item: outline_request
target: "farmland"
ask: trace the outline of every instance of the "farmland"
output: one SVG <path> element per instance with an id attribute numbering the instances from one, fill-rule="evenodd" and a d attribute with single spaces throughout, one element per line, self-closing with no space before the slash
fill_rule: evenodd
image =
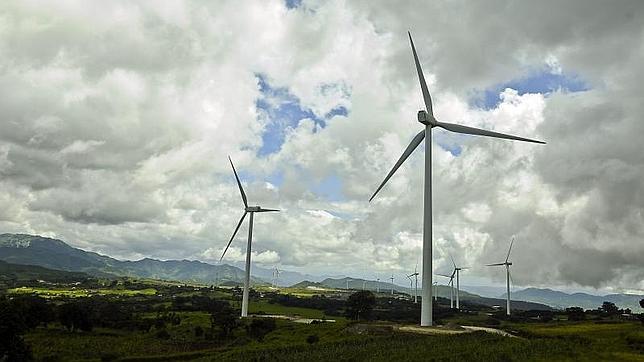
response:
<path id="1" fill-rule="evenodd" d="M 249 360 L 414 360 L 431 358 L 438 360 L 588 360 L 641 361 L 644 357 L 644 328 L 640 322 L 594 316 L 582 321 L 569 321 L 564 314 L 553 313 L 546 318 L 504 318 L 503 314 L 485 307 L 472 306 L 460 312 L 444 308 L 441 299 L 435 307 L 444 332 L 454 333 L 421 334 L 404 331 L 400 327 L 417 325 L 418 305 L 406 300 L 393 299 L 387 294 L 378 294 L 371 320 L 352 320 L 347 313 L 346 298 L 355 291 L 323 290 L 319 291 L 283 288 L 279 291 L 264 287 L 253 290 L 250 311 L 254 317 L 241 320 L 237 317 L 240 293 L 239 288 L 220 288 L 151 281 L 123 280 L 119 282 L 38 286 L 20 286 L 5 290 L 5 303 L 34 303 L 52 308 L 52 314 L 32 324 L 23 334 L 22 338 L 36 360 L 59 361 L 105 361 L 192 360 L 196 361 Z M 516 337 L 508 337 L 482 332 L 462 333 L 457 324 L 500 328 Z M 90 326 L 74 325 L 62 318 L 66 306 L 73 306 L 78 313 L 86 313 Z M 322 319 L 328 322 L 306 324 L 312 319 Z M 284 318 L 263 317 L 280 315 Z"/>

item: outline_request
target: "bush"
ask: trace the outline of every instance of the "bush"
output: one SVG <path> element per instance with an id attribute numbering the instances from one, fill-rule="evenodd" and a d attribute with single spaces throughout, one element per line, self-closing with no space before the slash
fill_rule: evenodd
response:
<path id="1" fill-rule="evenodd" d="M 168 332 L 164 329 L 160 329 L 156 334 L 156 337 L 160 339 L 164 339 L 166 340 L 170 338 L 170 336 Z"/>
<path id="2" fill-rule="evenodd" d="M 194 329 L 195 338 L 196 337 L 201 337 L 204 333 L 204 331 L 202 327 L 200 326 L 196 326 Z"/>
<path id="3" fill-rule="evenodd" d="M 314 344 L 318 342 L 319 341 L 319 337 L 316 335 L 310 335 L 306 338 L 306 342 L 309 344 Z"/>
<path id="4" fill-rule="evenodd" d="M 347 310 L 346 312 L 348 317 L 355 320 L 366 319 L 370 319 L 372 311 L 376 303 L 375 297 L 373 293 L 369 291 L 359 291 L 350 295 L 347 301 Z"/>
<path id="5" fill-rule="evenodd" d="M 251 323 L 247 327 L 247 332 L 250 338 L 254 338 L 260 341 L 263 340 L 264 336 L 274 330 L 275 330 L 276 326 L 275 320 L 270 318 L 260 318 L 258 319 L 253 319 Z"/>

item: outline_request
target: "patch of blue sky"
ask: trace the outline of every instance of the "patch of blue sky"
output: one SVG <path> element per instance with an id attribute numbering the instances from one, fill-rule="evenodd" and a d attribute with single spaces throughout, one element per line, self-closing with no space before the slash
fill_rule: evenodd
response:
<path id="1" fill-rule="evenodd" d="M 262 147 L 257 151 L 260 157 L 269 155 L 278 151 L 284 143 L 286 135 L 289 129 L 296 128 L 301 120 L 306 119 L 311 119 L 320 128 L 325 128 L 327 120 L 335 116 L 347 116 L 349 112 L 347 108 L 343 105 L 339 105 L 322 117 L 315 114 L 312 110 L 301 105 L 299 98 L 290 93 L 288 89 L 284 87 L 274 87 L 269 84 L 265 76 L 261 74 L 257 75 L 261 96 L 256 102 L 256 107 L 265 119 L 266 125 L 262 137 Z M 348 97 L 348 91 L 341 86 L 333 84 L 322 85 L 322 92 L 341 92 L 342 97 Z"/>
<path id="2" fill-rule="evenodd" d="M 302 1 L 303 0 L 285 0 L 286 7 L 289 9 L 293 9 L 298 7 L 301 5 Z"/>
<path id="3" fill-rule="evenodd" d="M 281 170 L 276 170 L 267 177 L 266 181 L 277 187 L 279 187 L 283 184 L 284 180 L 284 172 Z"/>
<path id="4" fill-rule="evenodd" d="M 439 131 L 432 131 L 434 135 L 433 140 L 443 149 L 449 152 L 454 156 L 458 156 L 462 153 L 462 148 L 460 144 L 462 136 L 450 134 L 445 131 L 441 131 L 439 128 Z"/>
<path id="5" fill-rule="evenodd" d="M 555 91 L 561 90 L 569 92 L 587 91 L 589 87 L 585 81 L 579 77 L 573 74 L 561 73 L 556 73 L 547 68 L 543 68 L 532 72 L 524 77 L 495 85 L 476 94 L 470 101 L 471 105 L 485 109 L 492 109 L 498 106 L 501 101 L 500 94 L 507 88 L 515 89 L 521 95 L 528 93 L 535 93 L 548 94 Z"/>
<path id="6" fill-rule="evenodd" d="M 311 189 L 314 194 L 325 199 L 329 201 L 343 201 L 346 199 L 342 192 L 342 181 L 337 175 L 333 174 L 324 178 L 319 182 L 313 185 Z"/>

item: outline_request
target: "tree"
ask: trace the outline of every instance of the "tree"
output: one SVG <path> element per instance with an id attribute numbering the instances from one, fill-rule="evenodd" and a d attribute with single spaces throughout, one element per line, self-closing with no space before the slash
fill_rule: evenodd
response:
<path id="1" fill-rule="evenodd" d="M 80 330 L 89 332 L 94 328 L 88 310 L 83 306 L 77 303 L 65 303 L 59 309 L 59 319 L 61 324 L 70 331 Z"/>
<path id="2" fill-rule="evenodd" d="M 375 297 L 372 292 L 368 291 L 358 291 L 350 296 L 347 301 L 347 309 L 346 313 L 349 318 L 356 320 L 364 319 L 368 319 L 371 317 L 371 313 L 375 305 L 376 301 Z"/>
<path id="3" fill-rule="evenodd" d="M 270 318 L 260 318 L 258 319 L 253 319 L 251 323 L 246 327 L 248 335 L 251 337 L 256 339 L 260 341 L 263 340 L 264 336 L 274 330 L 275 330 L 276 326 L 275 320 Z"/>
<path id="4" fill-rule="evenodd" d="M 619 309 L 618 308 L 615 304 L 611 302 L 605 301 L 600 308 L 606 315 L 610 316 L 615 315 L 619 313 Z"/>
<path id="5" fill-rule="evenodd" d="M 237 326 L 238 319 L 236 310 L 233 309 L 228 302 L 222 301 L 213 301 L 212 305 L 209 308 L 211 323 L 211 329 L 218 327 L 220 331 L 220 336 L 224 337 L 228 337 Z"/>
<path id="6" fill-rule="evenodd" d="M 641 299 L 639 302 L 639 303 L 642 309 L 643 308 L 644 310 L 644 299 Z"/>
<path id="7" fill-rule="evenodd" d="M 0 361 L 31 361 L 33 358 L 30 350 L 24 341 L 21 336 L 27 330 L 27 326 L 22 315 L 20 314 L 18 309 L 9 301 L 0 298 Z"/>
<path id="8" fill-rule="evenodd" d="M 585 315 L 584 310 L 580 307 L 570 307 L 565 310 L 569 321 L 580 321 L 585 319 Z"/>

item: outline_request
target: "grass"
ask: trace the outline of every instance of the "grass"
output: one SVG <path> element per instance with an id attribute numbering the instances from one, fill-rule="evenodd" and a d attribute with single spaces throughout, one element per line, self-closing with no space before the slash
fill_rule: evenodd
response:
<path id="1" fill-rule="evenodd" d="M 255 314 L 259 312 L 262 312 L 266 314 L 277 314 L 291 316 L 299 316 L 305 318 L 322 318 L 325 316 L 323 312 L 319 310 L 315 309 L 295 307 L 290 307 L 284 306 L 277 304 L 272 304 L 265 301 L 252 301 L 249 305 L 249 311 L 251 314 Z M 328 319 L 334 319 L 336 318 L 331 318 L 327 316 Z"/>
<path id="2" fill-rule="evenodd" d="M 157 290 L 152 288 L 140 289 L 141 290 L 119 289 L 72 289 L 68 288 L 62 289 L 37 288 L 33 287 L 21 287 L 6 290 L 8 294 L 35 294 L 44 298 L 50 298 L 65 297 L 69 298 L 86 297 L 94 295 L 119 296 L 151 296 L 156 294 Z"/>

